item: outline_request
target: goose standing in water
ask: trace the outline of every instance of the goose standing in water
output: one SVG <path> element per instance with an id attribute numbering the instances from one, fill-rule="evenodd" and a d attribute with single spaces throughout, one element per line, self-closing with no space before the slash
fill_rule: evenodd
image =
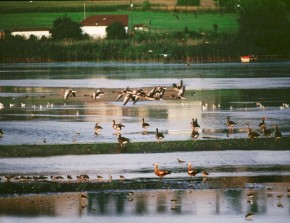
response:
<path id="1" fill-rule="evenodd" d="M 113 121 L 113 125 L 112 126 L 115 130 L 119 131 L 123 130 L 121 129 L 125 127 L 126 126 L 121 123 L 116 123 L 114 119 Z"/>
<path id="2" fill-rule="evenodd" d="M 144 130 L 144 134 L 146 132 L 150 125 L 150 124 L 145 122 L 144 118 L 142 118 L 142 127 Z"/>
<path id="3" fill-rule="evenodd" d="M 192 179 L 192 176 L 195 177 L 197 173 L 198 175 L 199 171 L 195 169 L 192 169 L 191 163 L 188 163 L 187 166 L 187 172 L 189 176 L 191 176 Z"/>
<path id="4" fill-rule="evenodd" d="M 257 138 L 261 135 L 259 133 L 252 131 L 253 130 L 249 127 L 249 123 L 247 126 L 248 137 L 250 138 L 251 142 L 253 142 L 254 138 Z"/>
<path id="5" fill-rule="evenodd" d="M 163 133 L 159 132 L 157 127 L 156 130 L 155 136 L 158 141 L 158 143 L 162 142 L 162 140 L 164 137 Z"/>
<path id="6" fill-rule="evenodd" d="M 119 143 L 121 148 L 123 148 L 125 144 L 130 143 L 131 143 L 131 140 L 129 138 L 123 137 L 122 138 L 121 134 L 118 134 L 118 139 L 117 137 L 118 143 Z"/>
<path id="7" fill-rule="evenodd" d="M 66 101 L 71 94 L 74 98 L 76 95 L 76 91 L 72 89 L 66 89 L 64 95 L 64 101 L 65 99 Z"/>
<path id="8" fill-rule="evenodd" d="M 229 134 L 232 133 L 233 133 L 233 130 L 234 126 L 238 123 L 233 122 L 235 121 L 230 120 L 230 118 L 231 117 L 227 116 L 227 122 L 226 123 L 229 129 Z"/>
<path id="9" fill-rule="evenodd" d="M 280 142 L 281 137 L 282 139 L 282 134 L 280 130 L 278 129 L 278 125 L 275 125 L 273 126 L 275 130 L 274 133 L 274 137 L 276 142 Z"/>
<path id="10" fill-rule="evenodd" d="M 199 137 L 199 133 L 197 129 L 198 128 L 193 128 L 191 135 L 192 140 L 193 139 L 197 139 Z"/>
<path id="11" fill-rule="evenodd" d="M 155 163 L 154 165 L 155 167 L 154 172 L 159 178 L 160 176 L 161 181 L 163 178 L 163 177 L 167 175 L 172 173 L 172 171 L 166 170 L 160 170 L 158 167 L 158 163 Z"/>
<path id="12" fill-rule="evenodd" d="M 198 120 L 193 118 L 191 124 L 193 129 L 194 128 L 200 128 L 200 125 L 198 124 Z"/>

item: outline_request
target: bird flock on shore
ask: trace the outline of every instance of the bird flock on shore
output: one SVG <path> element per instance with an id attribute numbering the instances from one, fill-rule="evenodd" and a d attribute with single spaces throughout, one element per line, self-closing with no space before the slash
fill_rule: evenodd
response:
<path id="1" fill-rule="evenodd" d="M 185 93 L 185 86 L 182 79 L 177 83 L 173 83 L 171 87 L 161 86 L 155 86 L 150 90 L 146 91 L 140 88 L 138 89 L 131 89 L 127 87 L 117 92 L 116 101 L 117 102 L 123 99 L 123 106 L 127 105 L 130 100 L 132 101 L 133 105 L 142 100 L 149 101 L 162 100 L 166 90 L 170 88 L 171 92 L 178 92 L 175 94 L 171 94 L 170 98 L 186 100 Z M 261 136 L 268 137 L 274 137 L 275 141 L 279 142 L 282 137 L 282 133 L 279 129 L 277 124 L 273 124 L 273 130 L 268 128 L 265 122 L 266 117 L 263 117 L 263 123 L 259 126 L 260 132 L 255 132 L 247 122 L 244 127 L 251 142 L 255 139 Z M 113 119 L 113 128 L 116 132 L 115 133 L 117 136 L 117 141 L 121 148 L 122 148 L 127 144 L 133 141 L 122 135 L 121 130 L 126 126 L 121 123 L 117 123 Z M 200 126 L 197 121 L 197 119 L 192 119 L 191 125 L 192 129 L 191 133 L 191 137 L 194 141 L 199 138 L 201 130 Z M 90 97 L 95 100 L 100 98 L 105 95 L 104 91 L 102 89 L 92 90 L 89 94 L 86 94 L 83 96 Z M 76 97 L 77 93 L 75 89 L 69 88 L 64 91 L 63 97 L 65 102 L 71 97 Z M 239 124 L 231 120 L 228 115 L 226 125 L 228 128 L 228 136 L 234 133 L 234 129 L 237 124 Z M 155 128 L 155 137 L 158 143 L 160 143 L 164 140 L 165 136 L 163 131 L 159 131 L 159 127 L 152 127 Z M 143 130 L 142 134 L 147 134 L 150 127 L 151 127 L 149 123 L 145 122 L 143 117 L 141 126 Z M 100 135 L 103 128 L 98 121 L 96 122 L 94 128 L 94 135 Z M 261 103 L 256 101 L 256 107 L 264 110 L 267 108 Z M 209 109 L 209 105 L 203 102 L 201 108 L 204 112 Z M 289 104 L 283 102 L 280 108 L 281 110 L 289 108 Z M 41 105 L 39 106 L 33 105 L 33 109 L 39 108 L 41 111 L 45 106 Z M 220 104 L 212 104 L 212 109 L 220 108 Z M 46 108 L 53 108 L 55 104 L 47 103 Z M 4 136 L 4 131 L 0 128 L 0 137 Z M 21 109 L 26 107 L 25 103 L 21 102 Z M 11 108 L 15 107 L 15 103 L 10 103 L 9 107 Z M 0 110 L 4 109 L 4 105 L 0 102 Z M 77 111 L 75 116 L 79 116 L 79 111 Z M 234 110 L 232 106 L 230 106 L 230 110 Z M 32 112 L 30 116 L 35 116 Z M 72 142 L 76 142 L 75 138 Z M 42 141 L 46 143 L 46 140 Z"/>

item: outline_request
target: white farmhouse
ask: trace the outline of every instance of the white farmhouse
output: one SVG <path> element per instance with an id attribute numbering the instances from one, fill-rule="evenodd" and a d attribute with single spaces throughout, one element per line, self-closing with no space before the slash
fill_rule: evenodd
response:
<path id="1" fill-rule="evenodd" d="M 22 36 L 27 39 L 32 35 L 36 36 L 38 38 L 36 39 L 41 39 L 43 36 L 48 38 L 51 37 L 50 31 L 49 28 L 16 28 L 10 31 L 12 36 L 18 36 L 16 35 Z"/>
<path id="2" fill-rule="evenodd" d="M 99 39 L 98 38 L 102 39 L 106 37 L 106 29 L 107 27 L 115 22 L 120 22 L 124 27 L 127 33 L 128 31 L 128 15 L 93 15 L 95 16 L 90 16 L 80 22 L 83 34 L 87 34 L 91 37 L 95 39 Z"/>

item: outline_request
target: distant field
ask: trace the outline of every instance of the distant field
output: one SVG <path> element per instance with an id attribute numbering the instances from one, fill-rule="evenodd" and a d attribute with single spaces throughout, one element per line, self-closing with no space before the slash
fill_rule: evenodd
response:
<path id="1" fill-rule="evenodd" d="M 234 14 L 226 14 L 222 15 L 218 13 L 206 13 L 198 12 L 196 17 L 193 12 L 175 13 L 168 11 L 152 11 L 146 12 L 126 9 L 127 6 L 121 10 L 103 11 L 101 10 L 97 11 L 97 9 L 102 9 L 101 7 L 105 5 L 110 5 L 118 9 L 120 4 L 127 4 L 129 7 L 130 0 L 119 0 L 107 1 L 102 0 L 100 1 L 86 1 L 86 16 L 101 14 L 129 14 L 129 27 L 135 24 L 150 24 L 151 30 L 156 31 L 182 31 L 186 27 L 191 31 L 209 31 L 213 30 L 213 24 L 218 24 L 218 31 L 225 32 L 235 32 L 238 26 L 236 21 L 238 15 Z M 80 22 L 84 17 L 84 1 L 34 1 L 31 3 L 28 1 L 0 1 L 0 28 L 5 29 L 25 27 L 52 27 L 53 21 L 59 17 L 66 15 L 76 22 Z M 170 0 L 171 1 L 164 0 L 158 1 L 151 0 L 150 2 L 154 4 L 175 4 L 176 1 Z M 142 3 L 144 0 L 131 0 L 135 4 Z M 178 15 L 178 19 L 173 15 Z"/>

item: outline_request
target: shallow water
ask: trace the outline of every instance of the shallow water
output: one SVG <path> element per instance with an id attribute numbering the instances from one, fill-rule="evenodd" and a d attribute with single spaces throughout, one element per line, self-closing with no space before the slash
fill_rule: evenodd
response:
<path id="1" fill-rule="evenodd" d="M 283 103 L 289 104 L 290 98 L 289 90 L 290 86 L 290 63 L 262 63 L 244 64 L 236 63 L 214 64 L 193 64 L 189 66 L 182 64 L 139 64 L 117 63 L 72 63 L 32 64 L 0 64 L 0 102 L 4 104 L 4 109 L 0 109 L 0 126 L 6 134 L 0 140 L 0 144 L 20 144 L 59 143 L 71 143 L 116 142 L 116 136 L 111 126 L 114 119 L 127 125 L 121 132 L 133 141 L 153 141 L 156 127 L 165 134 L 165 140 L 185 140 L 191 138 L 191 118 L 197 118 L 201 127 L 199 130 L 200 138 L 247 138 L 246 127 L 248 123 L 256 131 L 260 131 L 258 127 L 262 117 L 266 117 L 267 127 L 273 131 L 273 125 L 277 123 L 284 136 L 290 136 L 290 127 L 286 121 L 290 116 L 290 110 L 286 108 L 280 108 Z M 177 83 L 182 79 L 186 86 L 185 100 L 175 100 L 170 97 L 170 93 L 165 94 L 164 101 L 140 101 L 133 106 L 131 101 L 124 107 L 122 101 L 116 102 L 117 90 L 128 86 L 133 89 L 140 88 L 151 88 L 158 85 L 167 86 L 169 90 L 173 83 Z M 62 93 L 64 89 L 71 87 L 81 89 L 83 93 L 77 94 L 77 98 L 71 98 L 64 104 Z M 102 88 L 105 93 L 102 100 L 90 101 L 82 94 L 89 94 L 93 88 Z M 233 134 L 229 134 L 226 124 L 227 115 L 238 124 Z M 140 126 L 142 117 L 151 125 L 146 136 Z M 98 136 L 94 135 L 94 125 L 97 120 L 104 129 Z M 207 112 L 201 109 L 201 104 L 208 104 Z M 265 109 L 256 106 L 256 102 L 261 103 Z M 49 102 L 54 107 L 46 107 Z M 25 103 L 25 107 L 21 108 L 21 103 Z"/>
<path id="2" fill-rule="evenodd" d="M 103 181 L 108 181 L 111 174 L 114 181 L 119 181 L 119 175 L 123 175 L 127 183 L 136 181 L 141 182 L 161 182 L 153 171 L 153 163 L 158 162 L 159 168 L 171 170 L 172 174 L 164 177 L 163 182 L 178 182 L 182 189 L 166 188 L 157 190 L 151 189 L 136 190 L 130 191 L 122 189 L 73 193 L 14 194 L 0 196 L 0 222 L 52 222 L 114 222 L 119 221 L 134 222 L 138 221 L 143 222 L 150 220 L 157 222 L 179 221 L 184 222 L 194 219 L 200 222 L 245 222 L 245 215 L 250 212 L 255 214 L 253 218 L 255 222 L 272 222 L 276 220 L 280 222 L 288 222 L 290 211 L 290 201 L 287 191 L 290 187 L 289 151 L 262 151 L 223 151 L 185 152 L 142 154 L 126 154 L 67 156 L 59 156 L 40 158 L 0 158 L 0 173 L 12 175 L 39 176 L 62 175 L 65 179 L 67 174 L 72 174 L 73 180 L 61 180 L 57 183 L 68 182 L 77 182 L 76 175 L 83 174 L 88 174 L 91 182 L 98 183 L 97 175 L 103 176 Z M 209 174 L 206 181 L 199 173 L 193 180 L 187 175 L 186 168 L 187 162 L 191 162 L 193 167 L 199 170 L 205 169 Z M 1 175 L 3 185 L 8 182 Z M 177 158 L 184 161 L 184 163 L 178 163 Z M 87 198 L 81 198 L 81 194 L 85 194 Z M 11 180 L 11 184 L 17 180 Z"/>

